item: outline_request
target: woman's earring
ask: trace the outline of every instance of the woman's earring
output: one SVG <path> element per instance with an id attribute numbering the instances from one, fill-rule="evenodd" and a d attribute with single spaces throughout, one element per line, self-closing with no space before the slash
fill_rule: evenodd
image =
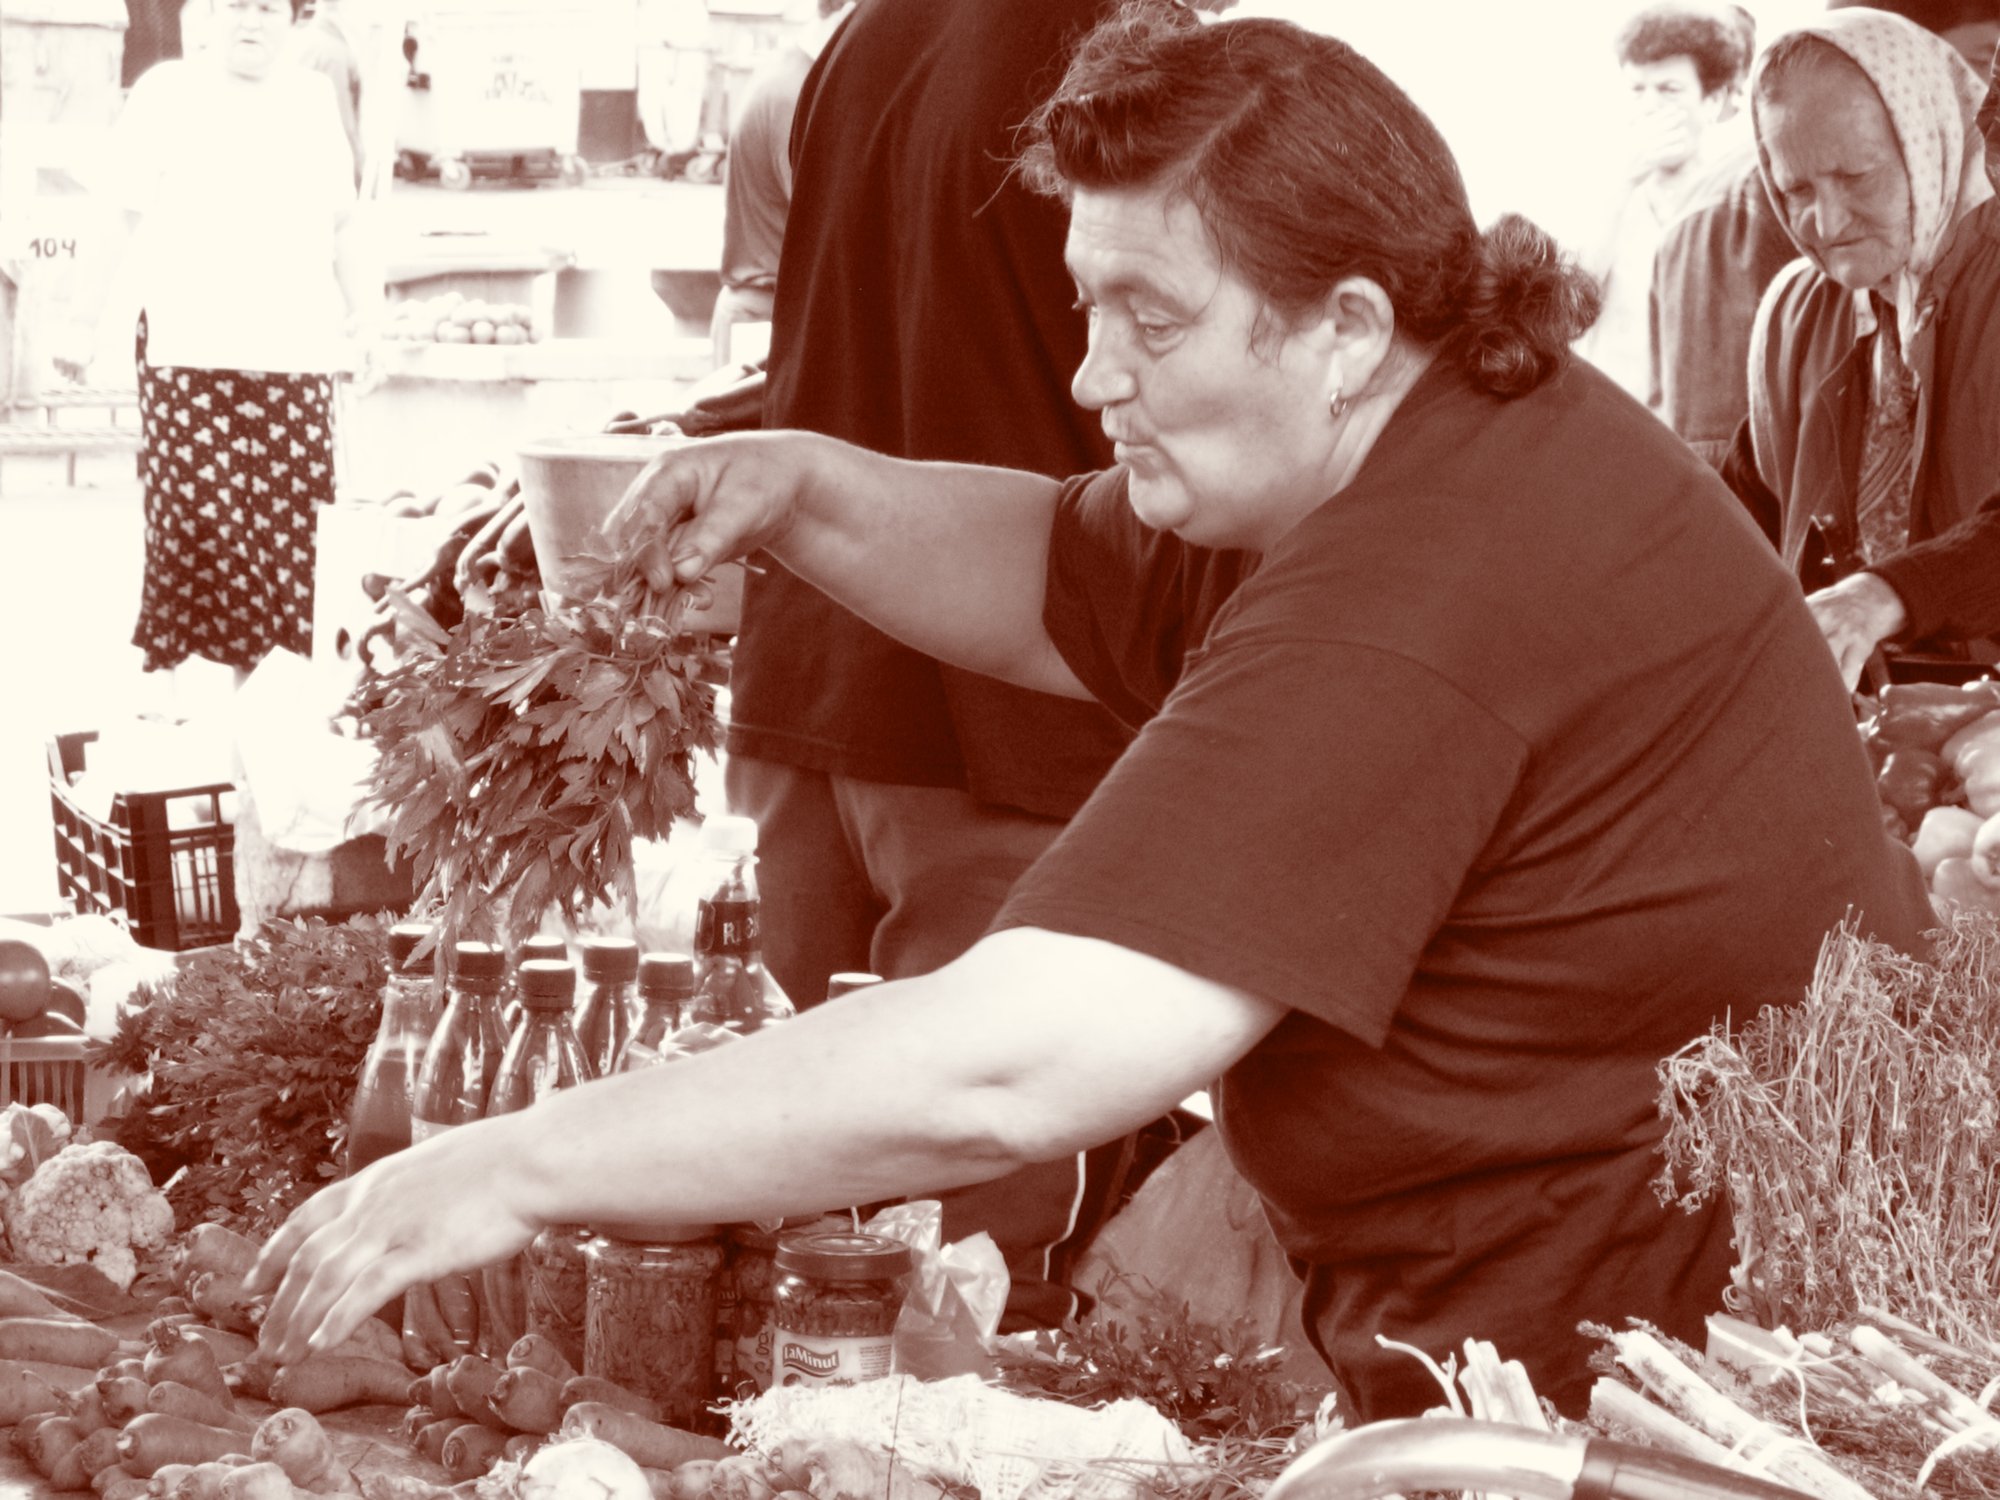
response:
<path id="1" fill-rule="evenodd" d="M 1333 420 L 1339 421 L 1346 415 L 1351 405 L 1352 398 L 1340 390 L 1335 390 L 1331 395 L 1328 402 L 1330 414 Z"/>

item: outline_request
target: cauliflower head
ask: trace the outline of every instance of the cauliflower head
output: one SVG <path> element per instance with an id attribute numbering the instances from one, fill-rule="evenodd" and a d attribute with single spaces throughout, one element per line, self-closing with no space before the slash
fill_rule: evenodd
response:
<path id="1" fill-rule="evenodd" d="M 90 1264 L 125 1291 L 136 1277 L 139 1252 L 164 1249 L 174 1231 L 173 1211 L 138 1158 L 112 1141 L 68 1145 L 40 1165 L 3 1206 L 15 1257 L 23 1261 L 48 1265 Z"/>

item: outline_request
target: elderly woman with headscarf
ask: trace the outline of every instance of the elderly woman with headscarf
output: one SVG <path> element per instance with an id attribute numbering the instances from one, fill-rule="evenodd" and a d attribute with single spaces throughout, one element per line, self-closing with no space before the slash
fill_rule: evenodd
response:
<path id="1" fill-rule="evenodd" d="M 1757 145 L 1770 195 L 1803 256 L 1772 283 L 1760 308 L 1750 356 L 1751 414 L 1723 471 L 1811 591 L 1808 601 L 1851 686 L 1877 647 L 1890 642 L 1943 648 L 1992 661 L 2000 650 L 1981 638 L 2000 629 L 2000 512 L 1980 509 L 2000 488 L 2000 217 L 1974 121 L 1984 83 L 1947 42 L 1897 15 L 1855 7 L 1777 38 L 1761 60 L 1751 86 Z"/>

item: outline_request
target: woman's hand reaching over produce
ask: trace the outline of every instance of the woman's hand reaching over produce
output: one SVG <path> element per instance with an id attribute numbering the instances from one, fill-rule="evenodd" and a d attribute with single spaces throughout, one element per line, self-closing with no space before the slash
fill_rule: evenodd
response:
<path id="1" fill-rule="evenodd" d="M 507 1145 L 509 1120 L 468 1124 L 374 1163 L 365 1172 L 318 1193 L 296 1210 L 266 1245 L 244 1286 L 251 1294 L 274 1294 L 260 1330 L 260 1348 L 279 1365 L 337 1346 L 379 1307 L 412 1285 L 501 1259 L 525 1247 L 540 1227 L 508 1195 L 525 1181 L 513 1168 L 518 1152 Z"/>

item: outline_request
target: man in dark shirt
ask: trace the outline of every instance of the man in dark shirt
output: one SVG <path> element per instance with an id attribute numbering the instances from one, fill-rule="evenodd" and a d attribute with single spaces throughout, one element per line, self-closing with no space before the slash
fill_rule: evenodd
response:
<path id="1" fill-rule="evenodd" d="M 1063 258 L 1065 212 L 1011 178 L 1015 131 L 1060 78 L 1069 47 L 1108 6 L 1106 0 L 866 0 L 829 44 L 803 85 L 793 125 L 793 191 L 775 300 L 766 425 L 824 432 L 891 456 L 1009 466 L 1057 477 L 1105 467 L 1111 454 L 1097 422 L 1068 393 L 1087 340 Z M 732 807 L 758 820 L 767 961 L 788 994 L 808 1006 L 824 995 L 829 973 L 862 968 L 897 978 L 938 968 L 978 939 L 1008 891 L 1094 787 L 1127 738 L 1102 709 L 1009 687 L 938 663 L 895 643 L 776 565 L 747 586 L 733 672 L 728 778 Z M 1105 1151 L 1101 1173 L 1058 1162 L 948 1199 L 947 1234 L 988 1228 L 1008 1255 L 1016 1286 L 1009 1308 L 1029 1321 L 1056 1322 L 1069 1311 L 1062 1252 L 1087 1236 L 1116 1177 L 1116 1150 Z"/>

